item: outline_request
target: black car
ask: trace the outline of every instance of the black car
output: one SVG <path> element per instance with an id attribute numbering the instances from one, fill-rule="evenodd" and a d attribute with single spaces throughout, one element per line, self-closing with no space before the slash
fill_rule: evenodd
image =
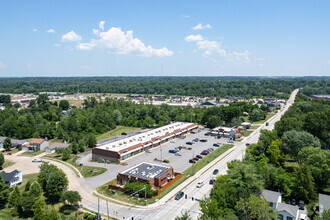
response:
<path id="1" fill-rule="evenodd" d="M 179 200 L 180 199 L 184 196 L 184 192 L 180 191 L 175 197 L 175 200 Z"/>
<path id="2" fill-rule="evenodd" d="M 207 142 L 207 140 L 205 139 L 201 139 L 198 141 L 203 142 Z"/>
<path id="3" fill-rule="evenodd" d="M 196 163 L 196 161 L 192 159 L 191 160 L 190 158 L 189 163 Z"/>
<path id="4" fill-rule="evenodd" d="M 210 179 L 209 184 L 212 185 L 214 184 L 215 180 L 216 179 Z"/>
<path id="5" fill-rule="evenodd" d="M 193 143 L 191 142 L 186 142 L 187 145 L 193 145 Z"/>
<path id="6" fill-rule="evenodd" d="M 220 147 L 220 145 L 216 143 L 214 143 L 213 146 L 218 147 Z"/>
<path id="7" fill-rule="evenodd" d="M 197 158 L 201 159 L 204 158 L 200 155 L 196 155 Z"/>
<path id="8" fill-rule="evenodd" d="M 219 171 L 220 170 L 216 169 L 213 171 L 213 175 L 216 175 Z"/>
<path id="9" fill-rule="evenodd" d="M 206 132 L 204 135 L 208 136 L 212 133 L 209 132 Z"/>
<path id="10" fill-rule="evenodd" d="M 125 132 L 121 133 L 121 135 L 128 135 L 126 134 L 128 133 Z"/>
<path id="11" fill-rule="evenodd" d="M 305 207 L 304 201 L 300 200 L 298 204 L 300 210 L 304 210 L 304 205 Z"/>
<path id="12" fill-rule="evenodd" d="M 292 203 L 291 204 L 295 206 L 296 204 L 296 200 L 294 199 L 292 199 Z"/>

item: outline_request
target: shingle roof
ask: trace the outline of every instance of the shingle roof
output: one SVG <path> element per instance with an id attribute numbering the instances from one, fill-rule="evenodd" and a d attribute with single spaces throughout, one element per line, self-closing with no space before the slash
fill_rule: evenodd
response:
<path id="1" fill-rule="evenodd" d="M 1 143 L 8 137 L 0 137 L 0 143 Z"/>
<path id="2" fill-rule="evenodd" d="M 61 143 L 55 143 L 50 146 L 46 148 L 52 149 L 59 148 L 66 148 L 70 145 L 69 144 Z"/>
<path id="3" fill-rule="evenodd" d="M 278 205 L 276 209 L 278 210 L 276 211 L 284 211 L 288 212 L 288 213 L 296 218 L 298 213 L 298 206 L 296 206 L 288 204 L 282 203 L 278 203 Z"/>
<path id="4" fill-rule="evenodd" d="M 38 139 L 34 138 L 36 139 L 31 139 L 30 142 L 32 144 L 40 144 L 45 140 L 43 139 Z"/>
<path id="5" fill-rule="evenodd" d="M 273 191 L 267 190 L 263 190 L 262 192 L 262 196 L 266 201 L 271 202 L 276 204 L 278 200 L 278 197 L 282 196 L 281 195 L 281 193 Z"/>
<path id="6" fill-rule="evenodd" d="M 21 145 L 25 142 L 29 142 L 25 140 L 21 140 L 11 139 L 12 144 L 15 145 Z"/>
<path id="7" fill-rule="evenodd" d="M 16 174 L 22 172 L 20 171 L 19 171 L 15 169 L 16 170 L 11 171 L 13 172 L 7 173 L 4 171 L 1 172 L 1 173 L 3 177 L 4 182 L 8 181 L 9 182 Z"/>
<path id="8" fill-rule="evenodd" d="M 319 194 L 319 204 L 323 206 L 323 209 L 330 209 L 330 196 L 328 195 L 323 194 Z"/>

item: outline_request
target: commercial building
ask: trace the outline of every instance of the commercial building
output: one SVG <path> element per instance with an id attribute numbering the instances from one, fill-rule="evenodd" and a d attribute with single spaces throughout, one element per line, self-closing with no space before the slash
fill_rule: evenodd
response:
<path id="1" fill-rule="evenodd" d="M 177 122 L 161 127 L 128 137 L 124 139 L 119 140 L 112 142 L 93 148 L 92 153 L 92 157 L 93 161 L 106 160 L 115 162 L 123 160 L 138 154 L 146 150 L 160 145 L 168 141 L 186 134 L 190 131 L 196 129 L 199 125 L 195 123 Z"/>
<path id="2" fill-rule="evenodd" d="M 120 173 L 118 173 L 117 178 L 117 183 L 121 185 L 125 185 L 128 182 L 137 182 L 146 183 L 150 185 L 152 189 L 160 189 L 174 178 L 174 174 L 173 169 L 172 167 L 159 164 L 154 164 L 146 162 L 142 162 L 142 163 L 136 165 Z"/>

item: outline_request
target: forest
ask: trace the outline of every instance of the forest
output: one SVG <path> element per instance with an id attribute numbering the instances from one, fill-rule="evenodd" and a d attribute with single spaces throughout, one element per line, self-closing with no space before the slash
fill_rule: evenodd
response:
<path id="1" fill-rule="evenodd" d="M 313 208 L 318 202 L 318 193 L 330 194 L 330 153 L 329 149 L 330 145 L 329 139 L 330 123 L 330 101 L 312 100 L 308 97 L 302 94 L 298 94 L 295 104 L 288 110 L 279 122 L 277 122 L 273 131 L 263 130 L 257 144 L 252 144 L 248 146 L 243 162 L 239 161 L 233 161 L 227 165 L 229 169 L 228 174 L 217 178 L 209 198 L 205 199 L 201 204 L 203 215 L 201 219 L 273 219 L 278 215 L 271 208 L 267 202 L 259 197 L 263 189 L 277 191 L 282 193 L 282 202 L 292 201 L 290 199 L 303 200 L 307 206 L 308 212 L 308 216 L 312 219 L 329 219 L 330 215 L 330 211 L 324 213 L 322 218 L 318 217 Z"/>
<path id="2" fill-rule="evenodd" d="M 294 78 L 290 77 L 286 78 L 282 77 L 277 78 L 255 77 L 43 77 L 37 78 L 1 78 L 0 85 L 0 93 L 27 93 L 50 92 L 64 92 L 68 94 L 81 93 L 112 93 L 135 94 L 152 94 L 175 95 L 193 96 L 238 97 L 243 97 L 248 98 L 270 96 L 282 98 L 287 98 L 292 91 L 297 88 L 305 88 L 307 93 L 317 93 L 330 94 L 329 77 L 302 77 Z M 322 90 L 317 89 L 322 87 Z"/>

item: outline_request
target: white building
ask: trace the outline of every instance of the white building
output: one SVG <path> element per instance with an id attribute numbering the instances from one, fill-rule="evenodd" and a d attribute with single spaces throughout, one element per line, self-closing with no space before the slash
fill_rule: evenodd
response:
<path id="1" fill-rule="evenodd" d="M 22 183 L 22 172 L 15 169 L 15 170 L 9 173 L 7 173 L 4 171 L 1 172 L 3 179 L 4 183 L 9 185 L 10 188 L 20 184 Z"/>

